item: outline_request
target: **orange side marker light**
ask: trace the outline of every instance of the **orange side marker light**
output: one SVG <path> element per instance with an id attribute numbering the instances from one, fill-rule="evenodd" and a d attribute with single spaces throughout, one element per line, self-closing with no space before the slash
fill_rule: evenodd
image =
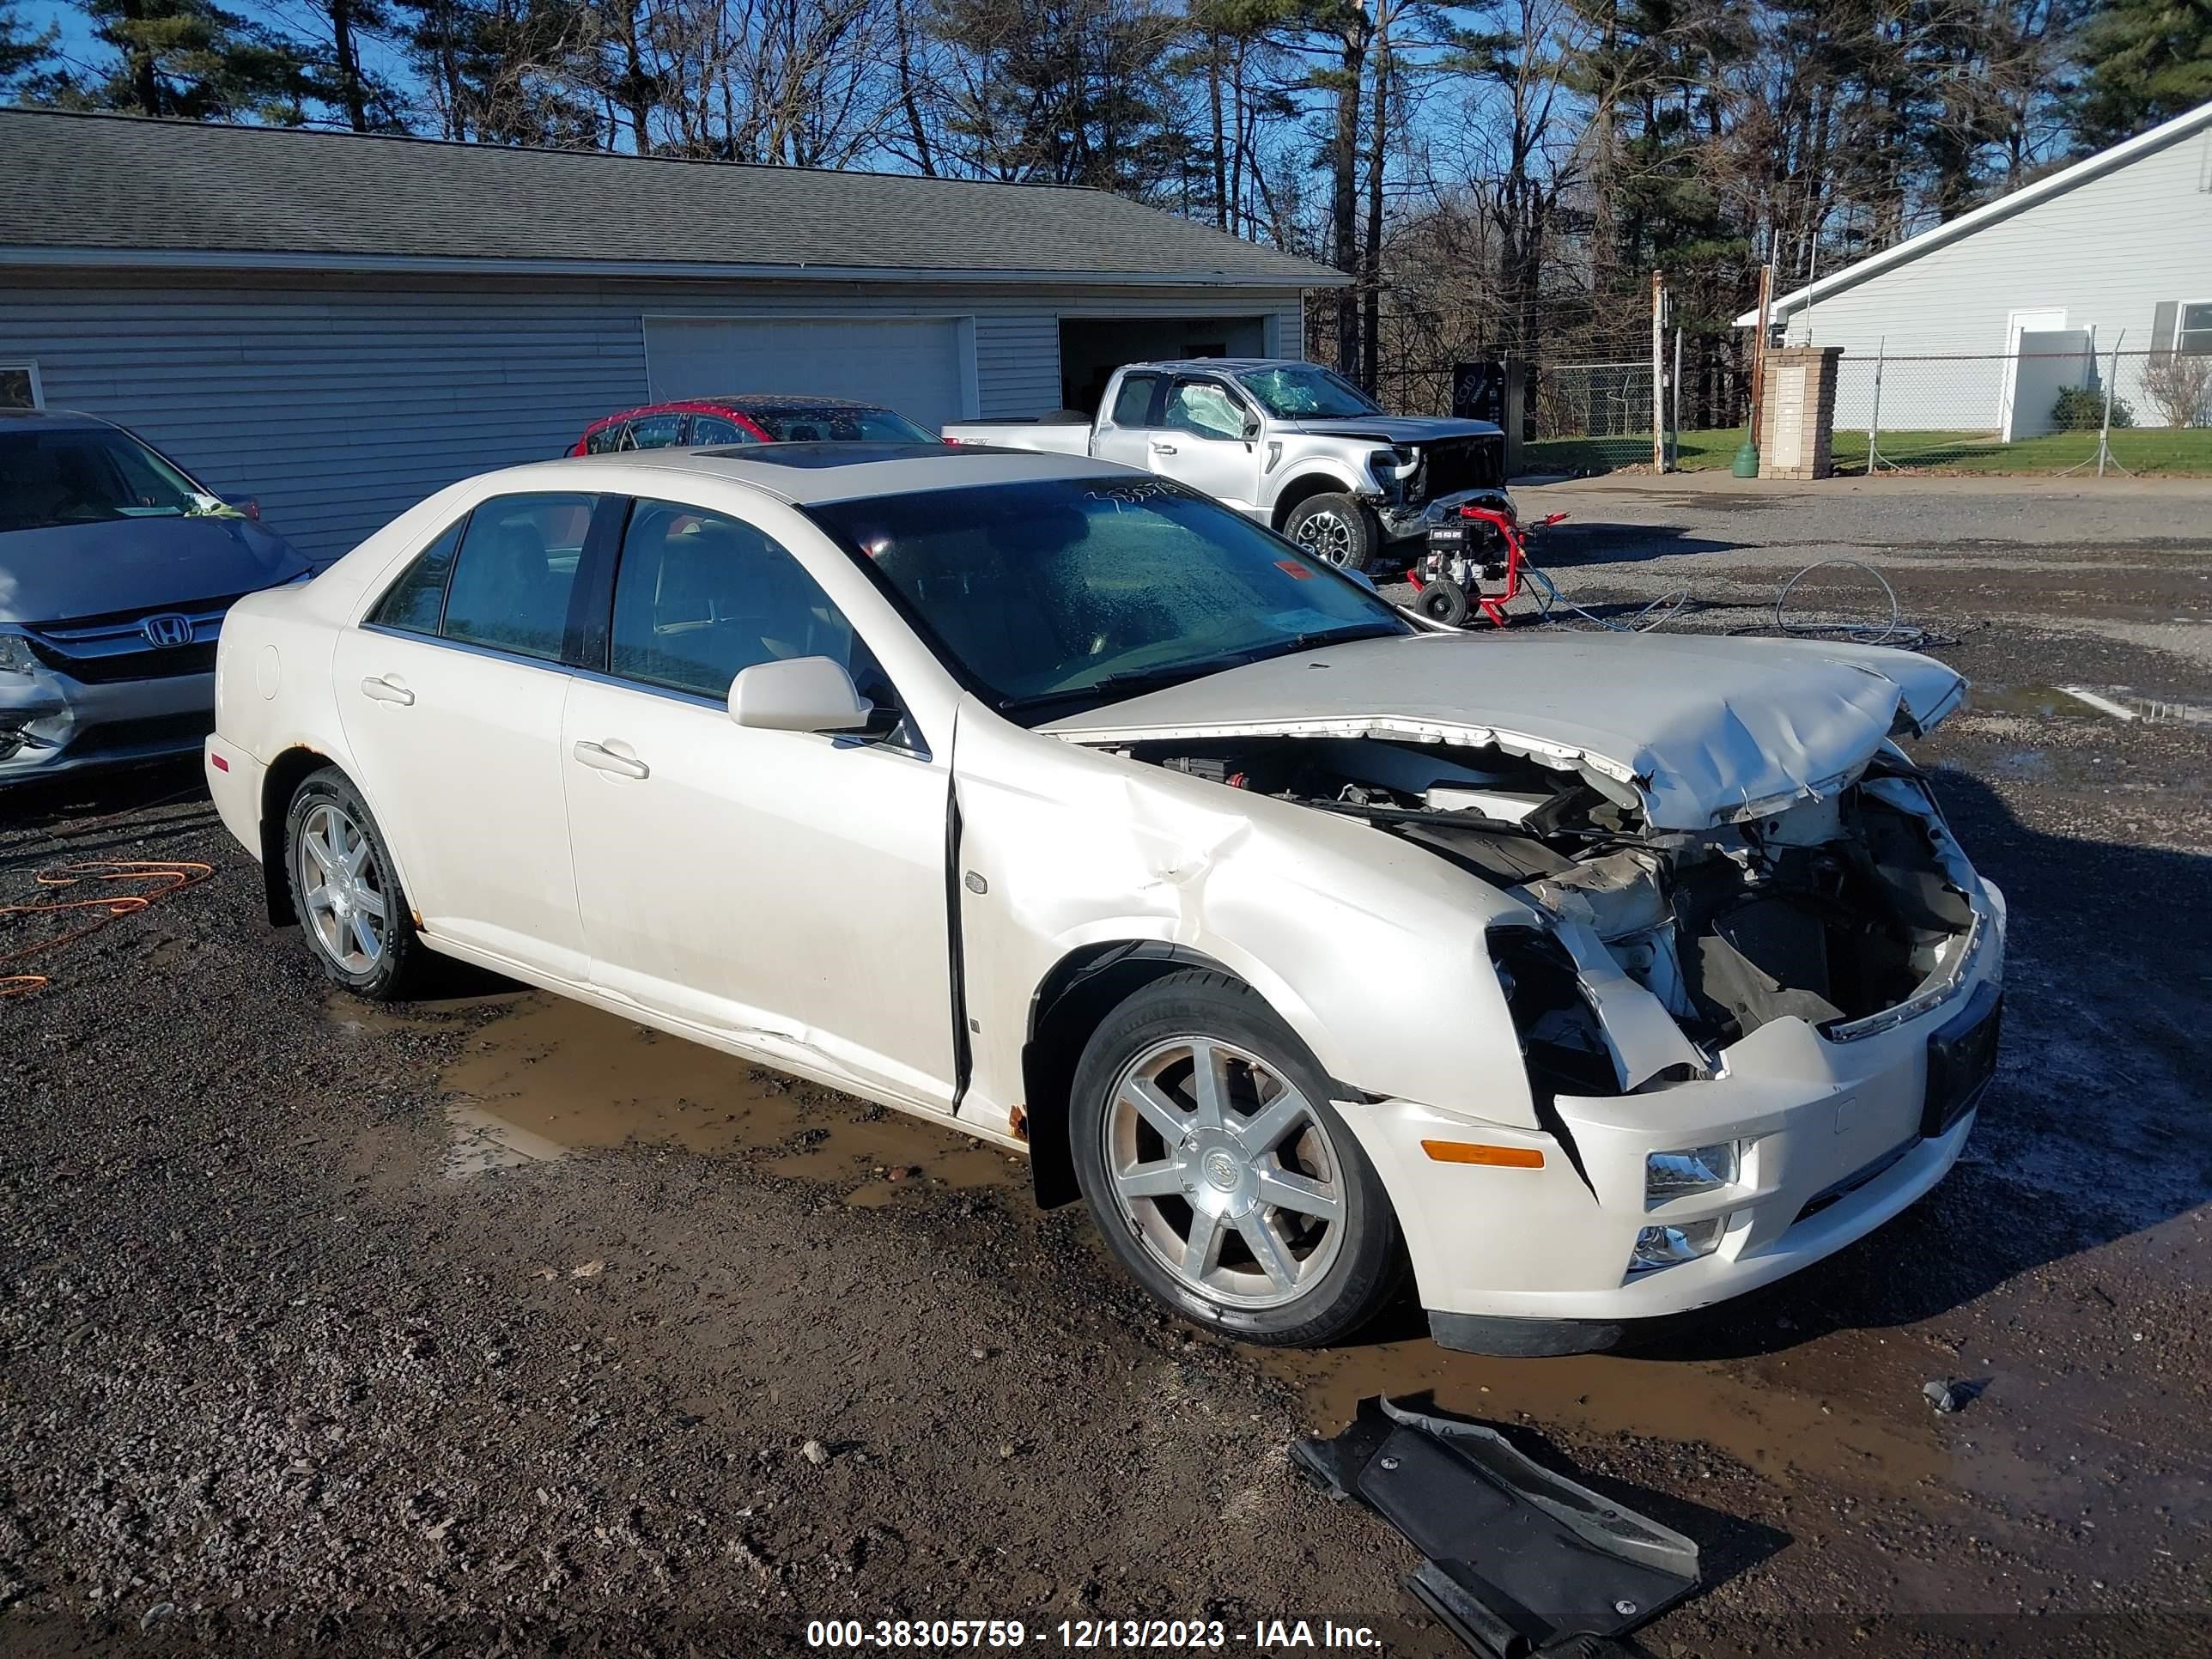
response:
<path id="1" fill-rule="evenodd" d="M 1542 1150 L 1491 1144 L 1425 1139 L 1421 1142 L 1422 1149 L 1431 1160 L 1446 1163 L 1521 1169 L 1541 1169 L 1546 1162 Z"/>

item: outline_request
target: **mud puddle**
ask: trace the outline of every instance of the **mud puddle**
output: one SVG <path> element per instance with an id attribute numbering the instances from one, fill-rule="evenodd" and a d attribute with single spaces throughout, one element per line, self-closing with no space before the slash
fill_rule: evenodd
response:
<path id="1" fill-rule="evenodd" d="M 1019 1184 L 1024 1178 L 1018 1158 L 940 1126 L 767 1070 L 689 1041 L 547 994 L 471 1000 L 469 1006 L 504 1006 L 507 1011 L 482 1027 L 441 1076 L 452 1135 L 441 1172 L 457 1181 L 595 1150 L 635 1145 L 671 1146 L 703 1156 L 738 1156 L 773 1174 L 848 1188 L 847 1202 L 865 1206 L 890 1202 L 902 1182 L 973 1188 Z M 351 1035 L 435 1028 L 448 1022 L 448 1013 L 404 1012 L 335 1002 L 332 1020 Z"/>

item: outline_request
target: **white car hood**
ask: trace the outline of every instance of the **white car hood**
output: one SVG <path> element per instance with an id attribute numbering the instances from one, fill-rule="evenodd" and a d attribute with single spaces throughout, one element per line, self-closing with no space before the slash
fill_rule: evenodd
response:
<path id="1" fill-rule="evenodd" d="M 1954 670 L 1923 655 L 1888 648 L 1802 640 L 1548 631 L 1522 635 L 1430 634 L 1351 642 L 1243 665 L 1048 724 L 1041 730 L 1090 746 L 1153 739 L 1280 736 L 1376 737 L 1492 748 L 1629 787 L 1639 798 L 1650 828 L 1685 831 L 1778 811 L 1797 799 L 1827 795 L 1848 783 L 1892 735 L 1916 736 L 1931 729 L 1962 703 L 1966 683 Z"/>

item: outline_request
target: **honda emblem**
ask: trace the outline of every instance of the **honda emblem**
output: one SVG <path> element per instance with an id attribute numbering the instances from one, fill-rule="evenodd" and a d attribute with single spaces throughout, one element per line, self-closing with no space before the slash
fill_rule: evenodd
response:
<path id="1" fill-rule="evenodd" d="M 142 631 L 151 645 L 159 647 L 178 647 L 193 643 L 196 625 L 189 617 L 174 613 L 164 613 L 147 617 L 142 623 Z"/>

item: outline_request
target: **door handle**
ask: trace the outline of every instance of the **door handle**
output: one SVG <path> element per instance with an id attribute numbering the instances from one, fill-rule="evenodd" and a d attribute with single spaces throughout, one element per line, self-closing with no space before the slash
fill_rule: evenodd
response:
<path id="1" fill-rule="evenodd" d="M 362 693 L 372 700 L 404 707 L 412 705 L 416 700 L 413 690 L 387 677 L 367 677 L 361 682 Z"/>
<path id="2" fill-rule="evenodd" d="M 642 781 L 650 775 L 650 768 L 641 761 L 614 751 L 602 744 L 587 740 L 578 740 L 573 746 L 574 759 L 588 768 Z"/>
<path id="3" fill-rule="evenodd" d="M 1156 442 L 1151 446 L 1153 453 L 1171 455 L 1177 453 L 1176 446 Z"/>

